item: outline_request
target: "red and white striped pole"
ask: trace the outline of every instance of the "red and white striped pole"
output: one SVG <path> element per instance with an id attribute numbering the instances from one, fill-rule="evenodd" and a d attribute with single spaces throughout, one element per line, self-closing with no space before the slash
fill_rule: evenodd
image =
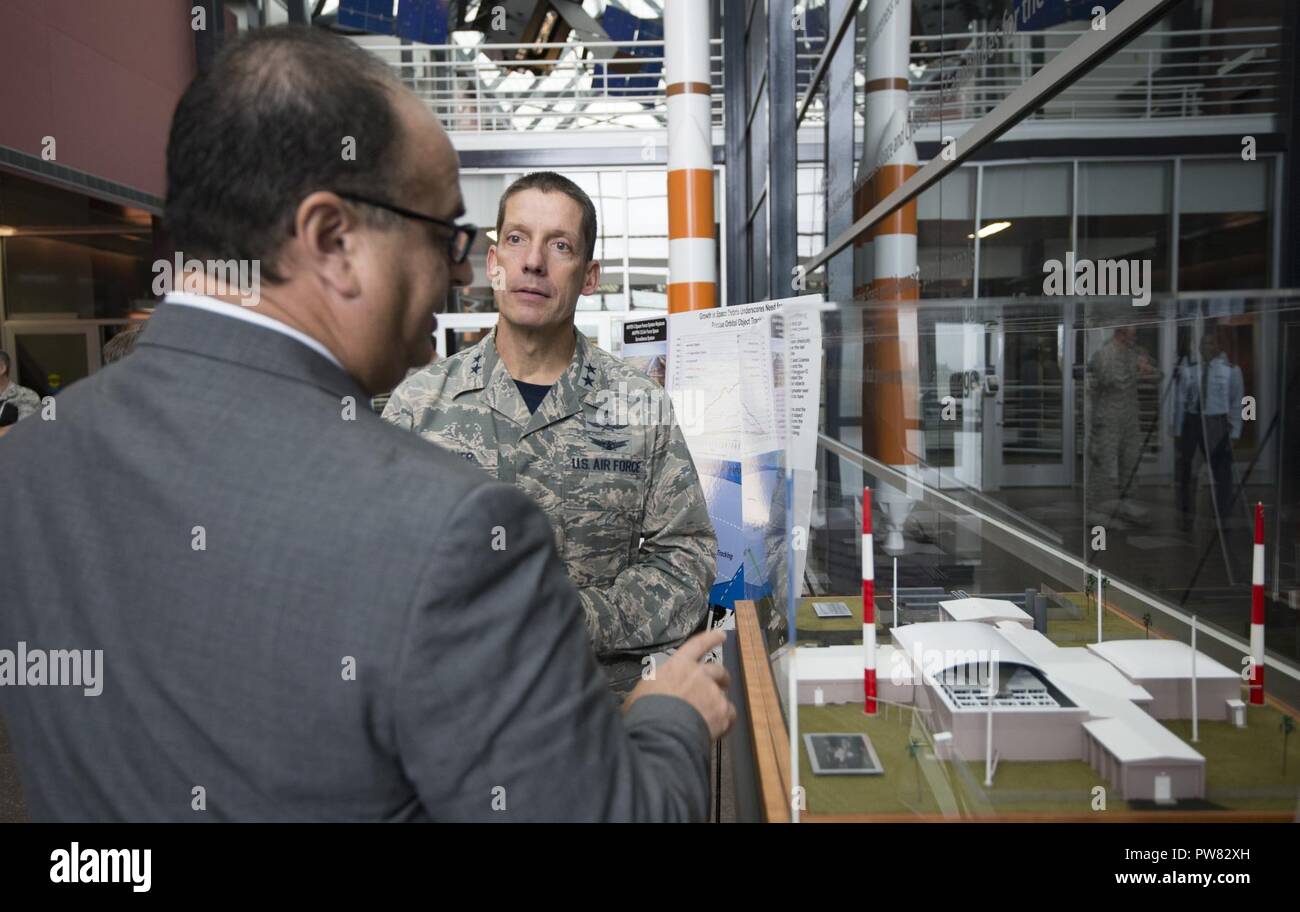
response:
<path id="1" fill-rule="evenodd" d="M 874 568 L 872 522 L 871 489 L 864 486 L 862 504 L 862 586 L 864 665 L 864 714 L 876 715 L 877 701 L 876 635 L 874 593 Z"/>
<path id="2" fill-rule="evenodd" d="M 1264 705 L 1263 677 L 1264 673 L 1264 566 L 1265 559 L 1264 546 L 1264 520 L 1262 503 L 1257 503 L 1255 514 L 1255 531 L 1253 553 L 1252 580 L 1252 608 L 1250 642 L 1252 663 L 1249 687 L 1251 705 Z"/>

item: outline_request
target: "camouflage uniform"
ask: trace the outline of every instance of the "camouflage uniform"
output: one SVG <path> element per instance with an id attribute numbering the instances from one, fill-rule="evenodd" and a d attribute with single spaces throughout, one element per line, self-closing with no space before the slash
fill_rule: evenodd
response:
<path id="1" fill-rule="evenodd" d="M 1133 496 L 1133 474 L 1138 465 L 1143 438 L 1139 418 L 1138 384 L 1140 377 L 1139 363 L 1146 353 L 1136 344 L 1125 346 L 1112 338 L 1096 352 L 1088 363 L 1088 390 L 1090 401 L 1090 423 L 1088 440 L 1089 470 L 1087 489 L 1087 510 L 1107 514 L 1124 515 L 1126 506 L 1118 501 L 1125 485 L 1129 483 L 1128 498 Z"/>
<path id="2" fill-rule="evenodd" d="M 41 406 L 41 399 L 34 391 L 11 381 L 9 385 L 0 393 L 0 402 L 11 402 L 17 408 L 19 419 L 25 418 L 38 411 Z"/>
<path id="3" fill-rule="evenodd" d="M 679 644 L 701 624 L 707 609 L 707 594 L 716 574 L 716 540 L 696 471 L 665 394 L 650 378 L 596 347 L 577 330 L 573 362 L 532 415 L 495 347 L 495 331 L 477 345 L 413 374 L 395 390 L 382 416 L 474 462 L 501 481 L 514 484 L 537 502 L 551 519 L 559 552 L 578 591 L 594 649 L 616 693 L 625 694 L 640 679 L 643 657 Z M 614 407 L 612 396 L 643 403 L 653 394 L 657 409 Z M 647 410 L 663 418 L 644 421 Z"/>

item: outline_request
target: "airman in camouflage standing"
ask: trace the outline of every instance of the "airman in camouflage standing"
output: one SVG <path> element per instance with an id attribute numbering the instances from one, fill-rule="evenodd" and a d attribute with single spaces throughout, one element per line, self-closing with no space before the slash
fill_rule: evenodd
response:
<path id="1" fill-rule="evenodd" d="M 8 421 L 23 419 L 39 411 L 41 407 L 41 399 L 35 392 L 12 381 L 10 375 L 11 362 L 9 354 L 0 350 L 0 413 L 4 412 L 6 404 L 10 410 Z M 7 427 L 0 426 L 0 437 L 7 433 Z"/>
<path id="2" fill-rule="evenodd" d="M 385 418 L 445 447 L 530 495 L 551 518 L 559 551 L 580 596 L 594 648 L 616 693 L 624 696 L 641 677 L 645 657 L 680 644 L 706 617 L 707 593 L 716 573 L 716 540 L 693 463 L 667 397 L 651 379 L 596 347 L 572 325 L 578 295 L 593 292 L 599 281 L 594 207 L 584 191 L 561 176 L 541 171 L 514 182 L 501 199 L 497 222 L 498 243 L 488 250 L 488 267 L 500 313 L 497 328 L 477 345 L 413 374 L 396 389 L 383 412 Z"/>

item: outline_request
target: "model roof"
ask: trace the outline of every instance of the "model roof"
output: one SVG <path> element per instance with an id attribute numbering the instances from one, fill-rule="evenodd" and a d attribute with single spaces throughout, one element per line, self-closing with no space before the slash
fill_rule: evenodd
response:
<path id="1" fill-rule="evenodd" d="M 1155 720 L 1143 713 L 1144 719 L 1110 718 L 1094 720 L 1084 723 L 1084 728 L 1096 738 L 1099 743 L 1122 763 L 1145 762 L 1157 762 L 1204 763 L 1204 757 L 1171 733 Z"/>
<path id="2" fill-rule="evenodd" d="M 1038 665 L 1019 649 L 996 628 L 984 623 L 964 621 L 918 623 L 892 628 L 891 632 L 898 647 L 905 650 L 909 658 L 928 674 L 938 666 L 939 671 L 963 665 L 987 663 L 992 660 L 1003 666 L 1020 665 L 1041 671 Z"/>
<path id="3" fill-rule="evenodd" d="M 1012 602 L 1007 600 L 979 597 L 969 597 L 955 600 L 945 600 L 938 602 L 944 611 L 956 621 L 970 621 L 985 622 L 1001 620 L 1011 620 L 1032 625 L 1032 619 L 1030 615 Z"/>
<path id="4" fill-rule="evenodd" d="M 1177 640 L 1157 639 L 1113 640 L 1112 641 L 1087 645 L 1087 649 L 1111 663 L 1131 680 L 1156 679 L 1190 679 L 1192 675 L 1191 647 Z M 1196 675 L 1198 679 L 1216 679 L 1239 678 L 1239 673 L 1197 650 Z"/>
<path id="5" fill-rule="evenodd" d="M 1079 701 L 1073 697 L 1072 690 L 1075 683 L 1118 697 L 1146 704 L 1153 700 L 1152 694 L 1127 678 L 1109 662 L 1081 647 L 1060 647 L 1043 634 L 1007 620 L 996 625 L 997 630 L 1045 671 L 1049 679 L 1066 693 L 1077 705 Z"/>

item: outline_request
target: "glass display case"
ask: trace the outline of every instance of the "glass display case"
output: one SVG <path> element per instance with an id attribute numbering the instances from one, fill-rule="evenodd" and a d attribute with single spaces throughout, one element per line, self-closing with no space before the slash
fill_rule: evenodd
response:
<path id="1" fill-rule="evenodd" d="M 771 318 L 784 473 L 784 559 L 772 563 L 769 593 L 737 607 L 748 725 L 769 819 L 1265 819 L 1292 820 L 1300 793 L 1300 763 L 1287 763 L 1289 706 L 1300 704 L 1300 556 L 1297 447 L 1300 395 L 1300 301 L 1283 292 L 1226 297 L 1167 295 L 1138 307 L 1129 299 L 1059 297 L 787 305 Z M 872 592 L 873 610 L 863 622 L 863 592 Z"/>

